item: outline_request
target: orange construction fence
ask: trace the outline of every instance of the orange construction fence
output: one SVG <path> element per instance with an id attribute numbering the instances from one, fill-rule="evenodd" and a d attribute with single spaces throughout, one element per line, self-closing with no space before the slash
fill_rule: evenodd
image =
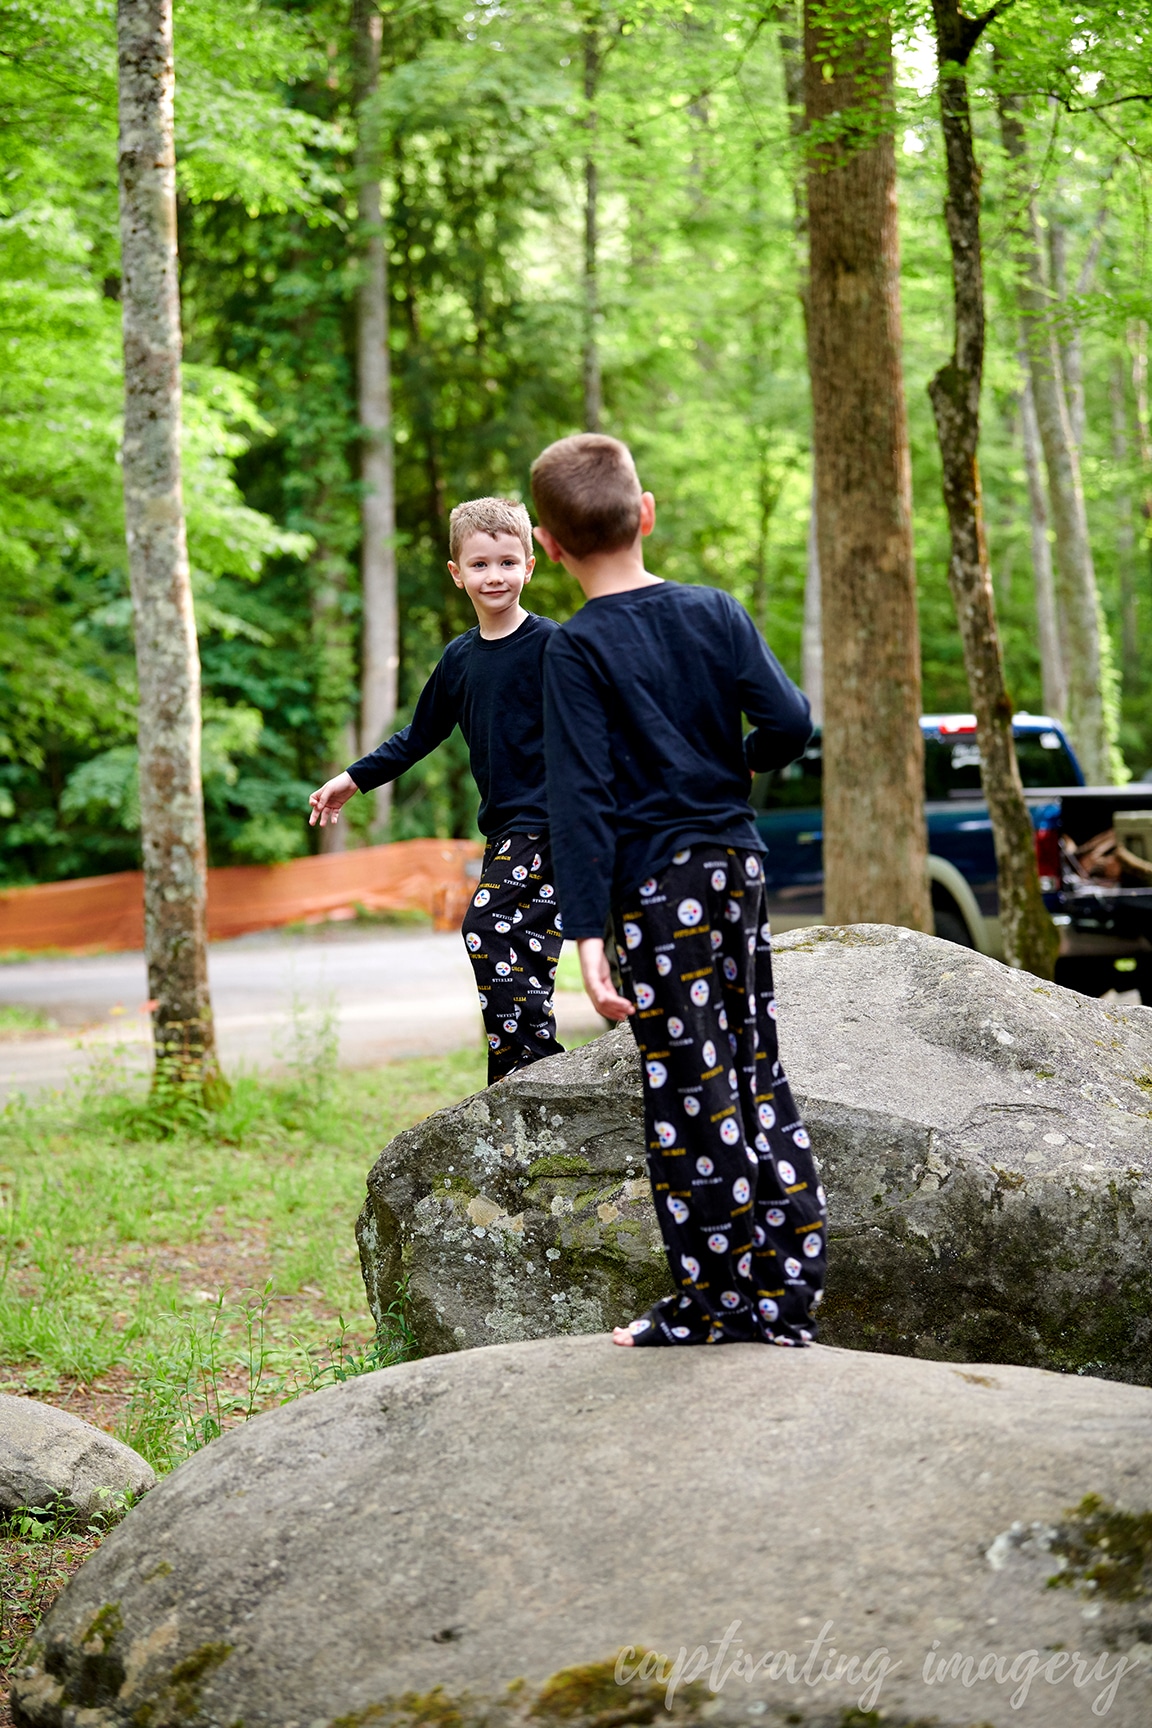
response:
<path id="1" fill-rule="evenodd" d="M 416 910 L 430 914 L 437 929 L 458 928 L 474 885 L 475 861 L 482 857 L 482 844 L 473 841 L 416 839 L 340 853 L 313 856 L 275 865 L 228 867 L 208 870 L 208 936 L 215 940 L 294 923 L 353 916 L 358 907 L 370 912 Z M 0 890 L 0 950 L 65 950 L 76 953 L 143 948 L 143 875 L 139 871 Z"/>

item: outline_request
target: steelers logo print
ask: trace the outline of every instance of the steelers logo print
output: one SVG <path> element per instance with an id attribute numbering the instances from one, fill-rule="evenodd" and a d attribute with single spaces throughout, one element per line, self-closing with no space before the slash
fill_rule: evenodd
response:
<path id="1" fill-rule="evenodd" d="M 558 962 L 562 942 L 553 891 L 551 905 L 535 893 L 530 876 L 541 870 L 550 875 L 550 857 L 538 836 L 513 834 L 490 846 L 483 859 L 481 883 L 472 895 L 463 922 L 463 934 L 476 977 L 487 1042 L 489 1084 L 562 1048 L 557 1042 L 550 990 L 544 979 L 544 965 Z M 507 940 L 514 928 L 537 961 L 531 973 L 520 966 L 516 951 Z"/>
<path id="2" fill-rule="evenodd" d="M 807 1129 L 797 1117 L 778 1058 L 764 868 L 754 850 L 718 844 L 691 849 L 632 889 L 636 910 L 615 923 L 622 967 L 637 1013 L 631 1023 L 644 1065 L 647 1156 L 659 1223 L 678 1294 L 651 1310 L 639 1342 L 648 1347 L 750 1340 L 802 1348 L 815 1335 L 814 1312 L 825 1274 L 825 1215 Z"/>

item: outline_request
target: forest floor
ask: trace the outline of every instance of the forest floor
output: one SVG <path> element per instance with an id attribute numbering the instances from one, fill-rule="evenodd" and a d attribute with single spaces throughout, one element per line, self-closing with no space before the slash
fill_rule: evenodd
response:
<path id="1" fill-rule="evenodd" d="M 242 1077 L 219 1112 L 160 1109 L 143 1092 L 96 1073 L 62 1094 L 9 1103 L 0 1113 L 0 1390 L 53 1403 L 121 1436 L 163 1473 L 224 1430 L 258 1412 L 408 1353 L 403 1321 L 378 1345 L 361 1283 L 353 1226 L 375 1155 L 396 1132 L 484 1085 L 484 1061 L 479 1048 L 349 1073 L 336 1069 L 330 1029 L 320 1022 L 310 1047 L 298 1045 L 293 1071 L 276 1079 Z M 34 1625 L 68 1577 L 100 1540 L 100 1524 L 79 1528 L 13 1520 L 0 1537 L 0 1726 L 8 1722 L 5 1679 Z"/>

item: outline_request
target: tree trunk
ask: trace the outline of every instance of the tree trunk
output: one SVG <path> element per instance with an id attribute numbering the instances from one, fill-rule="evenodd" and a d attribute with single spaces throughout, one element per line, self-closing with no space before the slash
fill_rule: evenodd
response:
<path id="1" fill-rule="evenodd" d="M 953 355 L 931 380 L 929 392 L 936 420 L 951 541 L 949 580 L 957 613 L 969 686 L 979 729 L 982 782 L 994 833 L 1003 946 L 1007 963 L 1048 979 L 1053 975 L 1058 941 L 1041 896 L 1032 823 L 1024 797 L 1012 732 L 1012 706 L 1006 689 L 983 521 L 978 452 L 985 333 L 980 221 L 980 173 L 975 156 L 964 68 L 986 21 L 965 18 L 954 0 L 933 0 L 941 115 L 947 167 L 946 219 L 952 258 L 955 335 Z"/>
<path id="2" fill-rule="evenodd" d="M 1001 102 L 1001 129 L 1005 150 L 1015 167 L 1016 201 L 1024 212 L 1016 243 L 1017 293 L 1039 431 L 1044 452 L 1055 547 L 1055 571 L 1061 620 L 1065 629 L 1064 662 L 1067 696 L 1067 723 L 1089 783 L 1108 784 L 1116 768 L 1105 707 L 1105 649 L 1103 628 L 1080 475 L 1079 460 L 1066 398 L 1059 345 L 1043 278 L 1039 221 L 1028 175 L 1027 146 L 1017 98 Z"/>
<path id="3" fill-rule="evenodd" d="M 1032 560 L 1044 713 L 1062 721 L 1067 710 L 1062 643 L 1053 573 L 1048 521 L 1048 510 L 1042 470 L 1042 454 L 1026 355 L 1022 355 L 1024 379 L 1021 401 L 1021 422 L 1030 511 Z"/>
<path id="4" fill-rule="evenodd" d="M 1078 452 L 1082 453 L 1086 423 L 1083 381 L 1082 344 L 1079 326 L 1057 319 L 1056 332 L 1066 393 L 1071 434 Z M 1067 231 L 1058 218 L 1050 214 L 1048 221 L 1048 244 L 1052 295 L 1057 309 L 1065 305 L 1068 294 L 1067 265 Z"/>
<path id="5" fill-rule="evenodd" d="M 600 303 L 598 261 L 598 166 L 595 152 L 597 124 L 596 100 L 600 71 L 599 12 L 597 8 L 591 15 L 583 31 L 584 92 L 586 111 L 584 123 L 587 133 L 587 145 L 584 163 L 585 198 L 583 292 L 583 425 L 586 432 L 600 432 L 602 419 L 602 388 L 599 343 Z"/>
<path id="6" fill-rule="evenodd" d="M 877 138 L 870 129 L 863 138 L 842 135 L 810 154 L 807 187 L 809 238 L 808 334 L 823 635 L 825 916 L 829 923 L 880 922 L 931 931 L 933 924 L 926 864 L 919 647 L 911 525 L 911 477 L 902 371 L 895 153 L 890 129 Z M 891 111 L 891 37 L 883 20 L 876 35 L 852 24 L 853 13 L 825 0 L 805 0 L 805 114 L 810 128 L 854 109 Z"/>
<path id="7" fill-rule="evenodd" d="M 1141 512 L 1146 521 L 1152 518 L 1152 494 L 1148 489 L 1152 478 L 1152 424 L 1150 418 L 1148 385 L 1147 322 L 1141 319 L 1133 319 L 1128 322 L 1127 338 L 1131 357 L 1131 375 L 1136 408 L 1135 421 L 1142 476 Z"/>
<path id="8" fill-rule="evenodd" d="M 361 521 L 362 655 L 360 747 L 367 754 L 391 731 L 396 711 L 399 653 L 389 323 L 388 259 L 382 217 L 378 139 L 368 106 L 378 89 L 381 54 L 382 19 L 372 0 L 353 0 L 357 63 L 357 195 L 362 271 L 357 297 L 357 357 L 358 405 L 361 435 Z M 376 790 L 373 832 L 378 839 L 388 838 L 392 788 L 390 783 Z"/>
<path id="9" fill-rule="evenodd" d="M 811 705 L 813 724 L 823 727 L 824 718 L 824 688 L 821 592 L 815 473 L 813 469 L 806 553 L 806 571 L 802 635 L 802 687 Z"/>
<path id="10" fill-rule="evenodd" d="M 200 670 L 186 542 L 181 480 L 181 339 L 177 255 L 173 119 L 174 83 L 171 0 L 118 0 L 119 176 L 125 399 L 123 470 L 126 529 L 139 687 L 138 740 L 145 907 L 145 941 L 158 1076 L 201 1088 L 219 1083 L 207 970 L 206 937 L 206 851 L 200 764 Z"/>
<path id="11" fill-rule="evenodd" d="M 1135 540 L 1132 496 L 1126 486 L 1115 500 L 1117 561 L 1119 570 L 1121 610 L 1121 642 L 1122 662 L 1126 673 L 1136 671 L 1139 665 L 1135 573 Z M 1126 368 L 1123 355 L 1116 353 L 1110 377 L 1111 440 L 1113 460 L 1120 474 L 1126 473 L 1130 461 L 1129 432 L 1126 393 Z"/>
<path id="12" fill-rule="evenodd" d="M 822 727 L 824 716 L 823 677 L 823 650 L 815 463 L 813 459 L 807 539 L 802 642 L 802 687 L 809 700 L 814 724 Z M 789 129 L 795 143 L 799 144 L 806 131 L 804 100 L 804 59 L 802 29 L 793 6 L 787 8 L 779 31 Z M 803 312 L 807 353 L 809 312 L 809 253 L 806 167 L 801 159 L 792 177 L 794 209 L 793 225 L 798 245 L 798 290 Z"/>

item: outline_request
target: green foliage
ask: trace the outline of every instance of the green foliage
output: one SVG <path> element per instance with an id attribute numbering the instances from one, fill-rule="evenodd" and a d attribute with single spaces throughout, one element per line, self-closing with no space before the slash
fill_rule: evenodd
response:
<path id="1" fill-rule="evenodd" d="M 32 1103 L 13 1102 L 0 1115 L 0 1385 L 52 1395 L 67 1381 L 97 1382 L 110 1374 L 128 1382 L 122 1434 L 161 1470 L 254 1411 L 411 1354 L 401 1297 L 386 1331 L 377 1339 L 365 1303 L 353 1232 L 366 1172 L 382 1144 L 402 1128 L 483 1084 L 483 1059 L 477 1051 L 346 1075 L 329 1067 L 322 1015 L 298 1015 L 289 1051 L 295 1065 L 275 1083 L 240 1075 L 218 1110 L 158 1117 L 144 1090 L 118 1067 L 94 1078 L 86 1089 Z"/>
<path id="2" fill-rule="evenodd" d="M 389 264 L 400 593 L 402 723 L 446 641 L 472 620 L 444 573 L 447 510 L 461 497 L 497 490 L 526 497 L 529 462 L 544 442 L 581 426 L 585 160 L 599 172 L 598 323 L 607 428 L 629 439 L 660 505 L 650 567 L 671 578 L 723 584 L 750 606 L 791 672 L 798 673 L 811 462 L 795 187 L 804 165 L 785 98 L 780 49 L 796 11 L 739 0 L 513 0 L 501 7 L 381 0 L 383 76 L 378 97 L 358 110 L 348 11 L 321 0 L 187 0 L 176 12 L 180 248 L 186 352 L 186 494 L 206 697 L 205 791 L 212 862 L 276 860 L 317 843 L 302 819 L 308 790 L 357 751 L 359 485 L 354 314 L 358 269 L 354 152 L 361 127 L 380 167 Z M 8 604 L 0 652 L 0 881 L 46 878 L 135 865 L 134 678 L 116 459 L 119 417 L 113 6 L 0 2 L 0 579 Z M 1140 646 L 1152 630 L 1152 458 L 1146 380 L 1150 37 L 1133 7 L 1017 0 L 992 25 L 967 68 L 984 183 L 988 342 L 982 464 L 988 531 L 1010 686 L 1019 707 L 1040 708 L 1010 234 L 1014 216 L 995 115 L 999 93 L 1021 96 L 1042 214 L 1069 252 L 1061 331 L 1082 356 L 1087 421 L 1082 463 L 1099 583 L 1117 671 L 1121 748 L 1137 772 L 1152 764 L 1152 678 Z M 970 706 L 946 574 L 947 536 L 926 383 L 951 348 L 951 303 L 930 7 L 913 0 L 895 8 L 903 305 L 926 708 Z M 477 803 L 458 736 L 397 786 L 394 834 L 472 834 Z M 840 0 L 828 9 L 830 66 L 844 36 L 880 27 L 874 0 Z M 537 609 L 566 617 L 578 598 L 566 576 L 543 560 L 530 594 Z M 848 143 L 873 136 L 876 115 L 841 117 Z M 591 104 L 584 91 L 589 30 L 600 67 Z M 354 834 L 367 826 L 366 800 L 348 810 Z"/>

